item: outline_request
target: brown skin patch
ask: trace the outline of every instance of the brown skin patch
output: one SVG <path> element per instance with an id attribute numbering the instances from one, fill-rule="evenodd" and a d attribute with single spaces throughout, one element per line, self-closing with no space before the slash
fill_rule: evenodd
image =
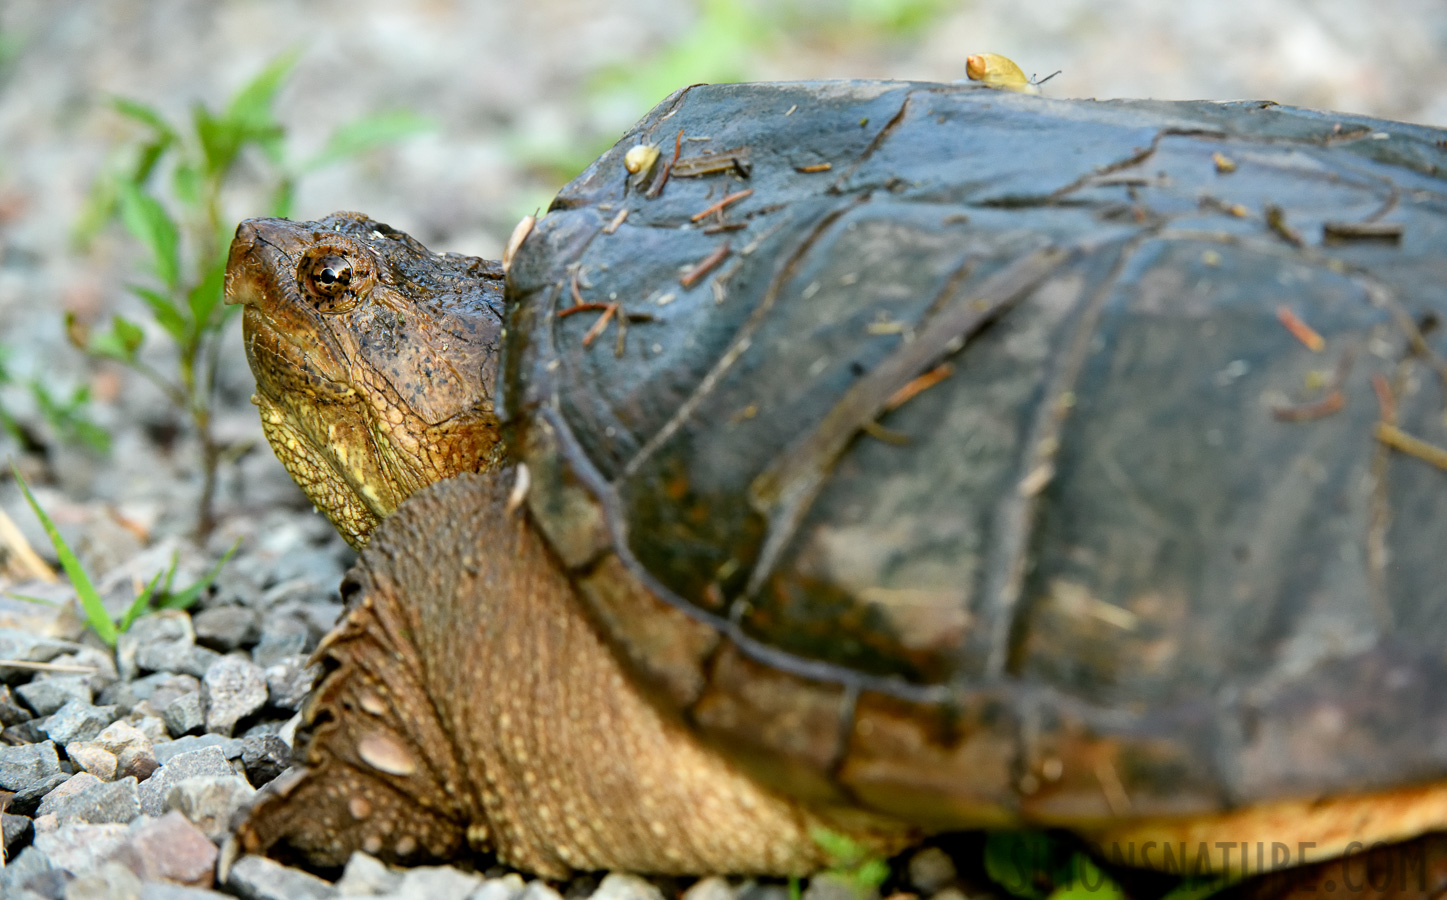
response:
<path id="1" fill-rule="evenodd" d="M 358 848 L 399 863 L 491 850 L 509 864 L 550 877 L 601 868 L 660 873 L 739 872 L 804 875 L 830 862 L 810 834 L 821 826 L 841 830 L 837 822 L 763 787 L 696 741 L 686 727 L 645 698 L 583 616 L 569 580 L 525 518 L 504 513 L 509 479 L 462 476 L 422 491 L 383 524 L 348 580 L 349 612 L 319 652 L 328 672 L 304 711 L 303 774 L 261 799 L 240 834 L 248 852 L 297 850 L 315 864 L 339 866 Z M 852 822 L 856 838 L 887 853 L 909 842 L 909 832 Z"/>
<path id="2" fill-rule="evenodd" d="M 295 480 L 353 546 L 361 547 L 377 523 L 420 487 L 462 472 L 485 471 L 496 465 L 501 453 L 493 397 L 502 312 L 502 274 L 498 265 L 470 257 L 432 254 L 407 236 L 357 214 L 342 213 L 311 224 L 258 218 L 241 223 L 232 244 L 226 279 L 227 303 L 244 304 L 243 329 L 247 357 L 257 381 L 256 402 L 269 443 Z"/>

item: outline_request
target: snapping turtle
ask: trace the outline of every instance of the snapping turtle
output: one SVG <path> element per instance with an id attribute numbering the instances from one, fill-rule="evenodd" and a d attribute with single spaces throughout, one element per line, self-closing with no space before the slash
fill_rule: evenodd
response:
<path id="1" fill-rule="evenodd" d="M 269 791 L 242 832 L 249 850 L 285 845 L 332 866 L 356 849 L 403 861 L 483 850 L 543 875 L 606 867 L 659 872 L 805 872 L 827 862 L 820 827 L 886 850 L 927 831 L 1026 824 L 1069 827 L 1133 865 L 1254 871 L 1261 846 L 1287 845 L 1291 864 L 1447 826 L 1447 474 L 1428 464 L 1444 436 L 1447 369 L 1447 132 L 1258 103 L 1054 101 L 955 84 L 829 82 L 698 86 L 673 94 L 559 194 L 504 268 L 471 257 L 435 256 L 405 235 L 353 213 L 305 224 L 255 219 L 239 226 L 228 270 L 270 442 L 311 498 L 364 553 L 343 587 L 349 612 L 318 652 L 328 669 L 307 708 L 301 770 Z"/>

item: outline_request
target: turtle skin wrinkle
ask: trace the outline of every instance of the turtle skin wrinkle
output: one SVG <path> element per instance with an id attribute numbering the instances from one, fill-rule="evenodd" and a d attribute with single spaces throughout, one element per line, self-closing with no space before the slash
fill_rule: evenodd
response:
<path id="1" fill-rule="evenodd" d="M 884 851 L 905 845 L 914 835 L 905 825 L 844 810 L 808 809 L 737 770 L 641 692 L 585 617 L 562 570 L 522 513 L 505 509 L 516 472 L 499 466 L 491 380 L 470 384 L 467 367 L 491 373 L 501 331 L 500 269 L 476 258 L 432 255 L 404 235 L 357 214 L 338 214 L 315 224 L 262 219 L 243 224 L 232 247 L 226 288 L 231 302 L 245 303 L 244 338 L 266 434 L 286 468 L 350 543 L 366 550 L 341 587 L 349 612 L 316 652 L 326 671 L 304 709 L 303 769 L 283 777 L 261 799 L 240 834 L 245 849 L 297 853 L 315 866 L 339 867 L 355 849 L 401 863 L 490 851 L 510 865 L 551 877 L 600 868 L 666 873 L 728 872 L 807 873 L 831 861 L 810 833 L 824 826 Z M 371 301 L 362 309 L 349 292 L 363 291 Z"/>

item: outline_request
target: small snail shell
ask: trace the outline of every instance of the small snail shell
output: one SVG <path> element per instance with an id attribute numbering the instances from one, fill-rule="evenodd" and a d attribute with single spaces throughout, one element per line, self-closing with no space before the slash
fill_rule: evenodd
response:
<path id="1" fill-rule="evenodd" d="M 624 164 L 627 171 L 632 174 L 644 172 L 651 168 L 661 154 L 657 145 L 649 144 L 641 144 L 633 147 L 626 152 L 624 159 Z"/>
<path id="2" fill-rule="evenodd" d="M 1025 93 L 1038 94 L 1039 90 L 1025 75 L 1014 61 L 1002 55 L 989 53 L 968 56 L 966 66 L 966 74 L 970 80 L 978 81 L 987 86 L 1002 89 Z"/>

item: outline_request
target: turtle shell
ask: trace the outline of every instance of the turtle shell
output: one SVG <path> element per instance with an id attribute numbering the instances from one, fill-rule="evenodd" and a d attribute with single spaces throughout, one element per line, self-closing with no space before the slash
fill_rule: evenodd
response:
<path id="1" fill-rule="evenodd" d="M 697 86 L 673 94 L 559 195 L 511 263 L 503 399 L 514 454 L 530 469 L 529 510 L 577 582 L 591 615 L 658 699 L 762 777 L 807 797 L 859 804 L 939 825 L 1208 814 L 1281 798 L 1314 797 L 1444 780 L 1447 765 L 1447 476 L 1401 436 L 1446 445 L 1447 132 L 1262 103 L 1057 101 L 955 84 L 846 82 Z"/>

